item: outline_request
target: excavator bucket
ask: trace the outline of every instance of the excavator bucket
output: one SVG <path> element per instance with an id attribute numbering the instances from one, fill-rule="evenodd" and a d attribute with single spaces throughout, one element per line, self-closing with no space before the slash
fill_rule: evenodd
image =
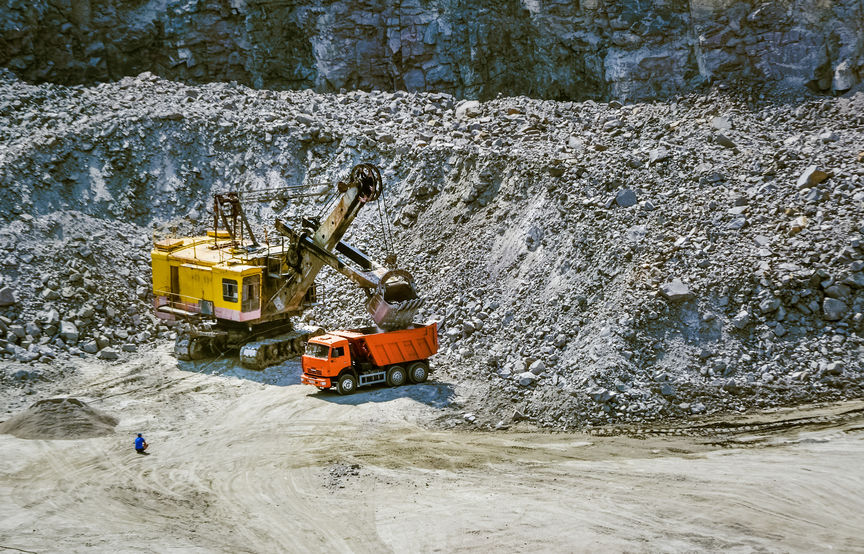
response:
<path id="1" fill-rule="evenodd" d="M 394 270 L 388 272 L 382 277 L 376 290 L 367 303 L 367 309 L 378 327 L 387 330 L 403 329 L 410 326 L 416 313 L 425 301 L 417 295 L 412 276 L 405 270 Z"/>

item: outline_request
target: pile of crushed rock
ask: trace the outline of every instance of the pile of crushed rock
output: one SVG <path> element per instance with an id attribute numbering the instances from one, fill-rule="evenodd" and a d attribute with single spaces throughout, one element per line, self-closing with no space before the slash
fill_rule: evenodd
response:
<path id="1" fill-rule="evenodd" d="M 429 300 L 420 318 L 440 320 L 442 349 L 434 376 L 462 385 L 457 415 L 445 423 L 499 429 L 521 419 L 553 428 L 648 420 L 861 396 L 864 352 L 864 93 L 838 98 L 781 98 L 720 88 L 660 103 L 561 102 L 516 98 L 457 102 L 447 94 L 363 92 L 341 94 L 259 91 L 224 83 L 193 87 L 142 75 L 92 87 L 25 84 L 7 76 L 0 83 L 0 136 L 8 147 L 0 154 L 0 181 L 9 209 L 0 215 L 2 355 L 44 363 L 72 355 L 123 355 L 141 345 L 170 339 L 171 332 L 151 319 L 148 256 L 150 237 L 206 225 L 210 193 L 229 189 L 254 190 L 292 184 L 335 183 L 358 162 L 373 162 L 383 169 L 389 220 L 396 236 L 390 245 L 381 233 L 377 209 L 366 209 L 349 232 L 349 239 L 382 261 L 391 248 Z M 304 318 L 329 327 L 364 324 L 363 295 L 338 275 L 324 271 L 325 303 Z M 290 219 L 322 208 L 324 198 L 285 199 L 247 208 L 254 222 Z"/>
<path id="2" fill-rule="evenodd" d="M 113 432 L 118 420 L 78 399 L 61 397 L 39 400 L 28 409 L 15 415 L 0 425 L 0 433 L 9 434 L 26 439 L 62 439 L 67 440 L 91 438 L 106 435 Z"/>

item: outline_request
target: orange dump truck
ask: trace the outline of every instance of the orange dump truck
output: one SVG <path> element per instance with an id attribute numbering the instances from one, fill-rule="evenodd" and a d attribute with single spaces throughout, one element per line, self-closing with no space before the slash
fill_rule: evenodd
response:
<path id="1" fill-rule="evenodd" d="M 406 329 L 386 332 L 373 327 L 352 330 L 336 331 L 314 337 L 308 341 L 305 353 L 302 357 L 302 382 L 325 390 L 335 386 L 340 395 L 351 394 L 359 387 L 382 383 L 392 386 L 399 386 L 407 382 L 420 383 L 425 381 L 429 373 L 429 358 L 438 351 L 437 322 L 424 325 L 415 325 Z"/>

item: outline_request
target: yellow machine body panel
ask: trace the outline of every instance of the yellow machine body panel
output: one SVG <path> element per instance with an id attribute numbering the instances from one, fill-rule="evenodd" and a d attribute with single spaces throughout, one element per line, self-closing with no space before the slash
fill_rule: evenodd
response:
<path id="1" fill-rule="evenodd" d="M 258 320 L 261 316 L 261 280 L 264 266 L 253 265 L 232 254 L 224 247 L 214 248 L 214 239 L 209 237 L 194 237 L 158 242 L 151 252 L 151 260 L 156 312 L 158 316 L 167 319 L 200 314 L 233 321 L 248 322 Z"/>

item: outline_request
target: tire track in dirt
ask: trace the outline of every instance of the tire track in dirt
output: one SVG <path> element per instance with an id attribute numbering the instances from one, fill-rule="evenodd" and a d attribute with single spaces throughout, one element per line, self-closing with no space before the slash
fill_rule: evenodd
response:
<path id="1" fill-rule="evenodd" d="M 50 550 L 61 540 L 72 549 L 118 550 L 137 542 L 155 550 L 380 552 L 385 551 L 525 551 L 573 549 L 678 551 L 683 550 L 855 550 L 864 520 L 863 477 L 859 471 L 864 461 L 864 402 L 817 406 L 655 428 L 602 430 L 609 436 L 585 433 L 542 434 L 533 432 L 473 433 L 424 429 L 421 424 L 434 418 L 445 390 L 434 385 L 371 390 L 348 397 L 317 393 L 301 386 L 273 386 L 230 377 L 177 371 L 164 352 L 153 353 L 114 380 L 94 377 L 86 391 L 129 394 L 106 399 L 100 407 L 121 417 L 115 435 L 83 441 L 27 441 L 0 435 L 0 447 L 14 462 L 4 461 L 0 490 L 0 544 L 36 551 Z M 149 457 L 133 454 L 130 440 L 142 426 L 151 445 Z M 338 473 L 342 467 L 357 467 L 353 474 Z"/>

